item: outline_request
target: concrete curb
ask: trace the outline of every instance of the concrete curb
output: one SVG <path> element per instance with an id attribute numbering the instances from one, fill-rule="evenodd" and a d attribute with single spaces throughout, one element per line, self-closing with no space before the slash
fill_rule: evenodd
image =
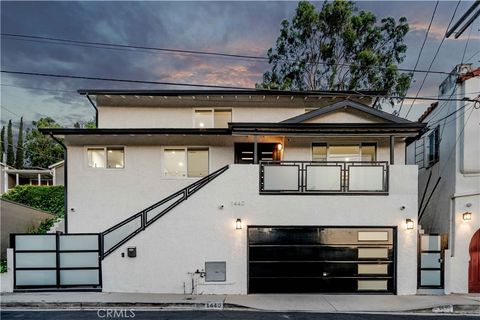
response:
<path id="1" fill-rule="evenodd" d="M 78 303 L 72 302 L 13 302 L 11 303 L 0 303 L 0 308 L 2 309 L 6 308 L 11 309 L 95 309 L 118 308 L 161 309 L 178 309 L 201 310 L 248 310 L 262 311 L 256 309 L 229 303 L 223 303 L 223 309 L 218 308 L 207 308 L 206 303 L 149 303 L 127 302 L 82 302 Z"/>
<path id="2" fill-rule="evenodd" d="M 449 304 L 451 305 L 443 305 L 430 308 L 426 308 L 413 310 L 411 312 L 419 313 L 440 314 L 476 314 L 480 315 L 480 304 L 478 305 L 453 305 Z"/>
<path id="3" fill-rule="evenodd" d="M 126 309 L 141 309 L 174 310 L 221 311 L 244 311 L 267 312 L 281 312 L 304 313 L 341 313 L 384 314 L 441 314 L 450 315 L 455 314 L 476 315 L 480 315 L 480 305 L 444 305 L 433 307 L 419 309 L 399 311 L 344 311 L 340 310 L 336 311 L 294 310 L 285 310 L 279 311 L 253 308 L 241 305 L 229 303 L 224 303 L 222 308 L 207 308 L 206 303 L 149 303 L 127 302 L 107 302 L 103 303 L 95 302 L 83 302 L 79 303 L 71 302 L 13 302 L 11 303 L 0 303 L 0 309 L 36 309 L 40 310 L 55 309 L 89 310 L 94 309 L 107 309 L 111 308 Z"/>

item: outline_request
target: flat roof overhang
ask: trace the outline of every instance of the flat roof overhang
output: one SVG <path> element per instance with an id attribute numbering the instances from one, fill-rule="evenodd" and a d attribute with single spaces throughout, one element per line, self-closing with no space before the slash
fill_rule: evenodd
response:
<path id="1" fill-rule="evenodd" d="M 195 135 L 193 136 L 202 135 L 231 135 L 231 130 L 227 128 L 211 128 L 207 129 L 195 128 L 94 128 L 90 129 L 68 128 L 42 128 L 38 130 L 45 135 L 63 136 L 74 135 L 84 136 L 107 135 L 115 135 L 119 136 L 124 135 Z"/>
<path id="2" fill-rule="evenodd" d="M 100 128 L 90 129 L 68 128 L 43 128 L 39 130 L 44 134 L 60 137 L 71 136 L 131 136 L 142 135 L 151 136 L 155 135 L 188 136 L 220 136 L 253 135 L 270 135 L 293 136 L 318 136 L 333 135 L 340 136 L 375 135 L 386 136 L 395 135 L 409 137 L 417 136 L 426 125 L 422 123 L 371 123 L 343 123 L 301 124 L 275 123 L 229 123 L 229 128 L 210 128 L 206 129 L 196 128 Z"/>
<path id="3" fill-rule="evenodd" d="M 82 95 L 117 95 L 158 96 L 188 96 L 227 95 L 257 95 L 280 96 L 301 96 L 303 97 L 311 95 L 342 95 L 340 96 L 348 95 L 357 96 L 361 95 L 372 96 L 378 96 L 385 95 L 386 91 L 363 90 L 353 91 L 355 90 L 334 91 L 326 90 L 304 91 L 271 90 L 261 89 L 247 89 L 243 90 L 239 89 L 233 90 L 229 89 L 201 90 L 125 90 L 98 89 L 80 89 L 76 91 Z"/>
<path id="4" fill-rule="evenodd" d="M 335 123 L 307 124 L 303 123 L 299 124 L 277 123 L 231 123 L 230 128 L 232 131 L 232 135 L 272 135 L 295 136 L 318 136 L 333 135 L 337 136 L 354 135 L 377 135 L 386 136 L 395 135 L 408 137 L 417 136 L 426 125 L 422 123 L 367 123 Z"/>

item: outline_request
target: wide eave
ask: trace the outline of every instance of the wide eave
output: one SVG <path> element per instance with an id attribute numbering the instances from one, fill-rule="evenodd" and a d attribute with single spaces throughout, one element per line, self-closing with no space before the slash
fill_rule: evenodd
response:
<path id="1" fill-rule="evenodd" d="M 208 129 L 186 128 L 103 128 L 89 129 L 67 128 L 44 128 L 39 130 L 44 134 L 58 136 L 79 135 L 77 136 L 100 135 L 175 135 L 192 136 L 211 135 L 282 135 L 286 136 L 293 135 L 303 135 L 307 136 L 324 135 L 385 135 L 416 136 L 427 125 L 422 123 L 348 123 L 323 123 L 317 124 L 293 123 L 229 123 L 229 128 L 212 128 Z"/>

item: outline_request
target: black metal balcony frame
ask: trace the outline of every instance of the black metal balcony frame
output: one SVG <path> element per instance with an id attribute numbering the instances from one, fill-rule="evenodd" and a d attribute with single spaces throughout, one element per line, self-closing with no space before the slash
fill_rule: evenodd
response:
<path id="1" fill-rule="evenodd" d="M 389 166 L 388 161 L 353 161 L 349 162 L 337 161 L 261 161 L 259 167 L 259 193 L 265 195 L 277 195 L 281 194 L 296 195 L 388 195 L 389 191 Z M 287 190 L 265 190 L 265 166 L 294 166 L 298 168 L 298 188 Z M 351 190 L 349 185 L 350 167 L 383 167 L 383 178 L 381 190 Z M 334 166 L 340 168 L 339 181 L 340 179 L 340 188 L 335 190 L 308 190 L 307 185 L 307 172 L 310 167 L 328 167 Z"/>

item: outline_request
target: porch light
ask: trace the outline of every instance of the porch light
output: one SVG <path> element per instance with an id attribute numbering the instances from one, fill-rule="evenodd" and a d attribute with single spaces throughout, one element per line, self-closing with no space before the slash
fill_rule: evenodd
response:
<path id="1" fill-rule="evenodd" d="M 241 230 L 242 228 L 242 222 L 240 218 L 237 218 L 236 223 L 236 230 Z"/>
<path id="2" fill-rule="evenodd" d="M 280 143 L 278 145 L 277 143 L 277 148 L 280 152 L 283 148 L 283 145 Z"/>
<path id="3" fill-rule="evenodd" d="M 414 229 L 414 221 L 411 219 L 406 219 L 406 226 L 408 230 L 410 230 Z"/>
<path id="4" fill-rule="evenodd" d="M 472 213 L 470 212 L 464 212 L 462 216 L 464 222 L 465 221 L 471 221 L 472 217 Z"/>

